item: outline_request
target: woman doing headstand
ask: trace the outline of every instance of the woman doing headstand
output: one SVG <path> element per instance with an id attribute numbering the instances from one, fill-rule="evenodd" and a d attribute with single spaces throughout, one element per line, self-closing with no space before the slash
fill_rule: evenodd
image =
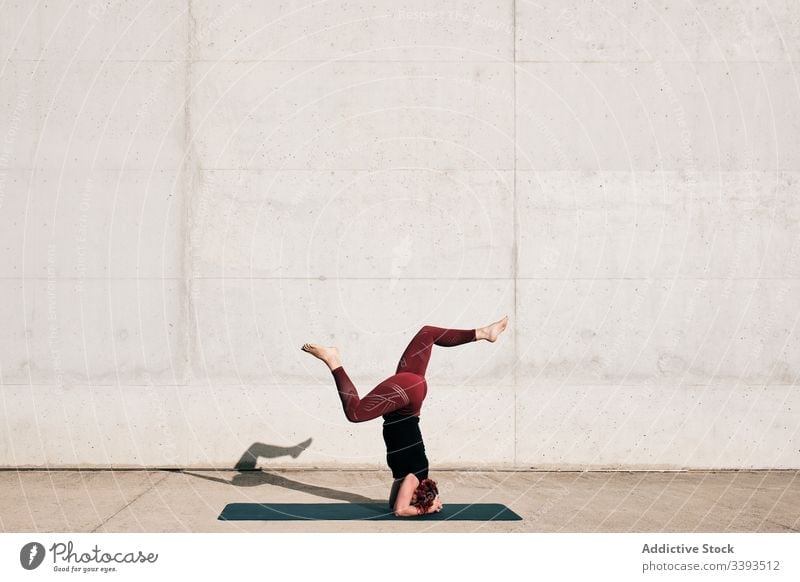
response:
<path id="1" fill-rule="evenodd" d="M 363 398 L 359 398 L 358 392 L 343 367 L 336 347 L 304 344 L 302 349 L 325 362 L 333 376 L 346 417 L 350 422 L 362 422 L 383 416 L 383 436 L 387 451 L 386 459 L 394 477 L 389 503 L 397 517 L 420 515 L 440 511 L 442 507 L 435 481 L 428 478 L 428 462 L 419 426 L 419 417 L 423 401 L 427 393 L 425 375 L 433 345 L 451 347 L 479 340 L 494 342 L 507 327 L 508 316 L 485 327 L 473 329 L 448 329 L 426 325 L 421 328 L 411 341 L 401 357 L 395 374 L 379 384 Z"/>

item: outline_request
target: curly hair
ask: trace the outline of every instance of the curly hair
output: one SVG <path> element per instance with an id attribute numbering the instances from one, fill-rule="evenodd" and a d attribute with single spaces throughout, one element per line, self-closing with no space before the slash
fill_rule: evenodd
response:
<path id="1" fill-rule="evenodd" d="M 427 513 L 428 509 L 433 505 L 434 501 L 439 494 L 436 482 L 425 477 L 420 483 L 413 493 L 410 504 L 417 508 L 419 514 L 421 515 Z"/>

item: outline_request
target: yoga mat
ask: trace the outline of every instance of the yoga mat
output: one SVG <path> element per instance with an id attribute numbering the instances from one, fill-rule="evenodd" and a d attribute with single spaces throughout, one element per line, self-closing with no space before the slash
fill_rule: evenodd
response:
<path id="1" fill-rule="evenodd" d="M 442 521 L 512 521 L 522 520 L 520 516 L 502 504 L 445 504 L 441 512 L 411 517 L 395 517 L 389 508 L 384 504 L 350 503 L 310 503 L 306 504 L 294 503 L 231 503 L 226 505 L 218 519 L 226 521 L 254 520 L 271 521 L 318 520 L 394 520 L 407 521 L 411 520 Z"/>

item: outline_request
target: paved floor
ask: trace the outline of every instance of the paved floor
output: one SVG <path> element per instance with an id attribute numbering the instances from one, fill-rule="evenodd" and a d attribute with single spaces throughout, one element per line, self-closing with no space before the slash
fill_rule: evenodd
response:
<path id="1" fill-rule="evenodd" d="M 381 471 L 204 471 L 200 470 L 102 471 L 27 471 L 0 470 L 0 530 L 7 532 L 246 532 L 250 531 L 323 532 L 348 531 L 358 532 L 409 531 L 466 532 L 800 532 L 800 471 L 668 472 L 437 472 L 443 503 L 504 503 L 523 517 L 523 521 L 507 522 L 355 521 L 320 522 L 223 522 L 216 519 L 226 504 L 233 502 L 265 503 L 386 502 L 390 475 Z"/>

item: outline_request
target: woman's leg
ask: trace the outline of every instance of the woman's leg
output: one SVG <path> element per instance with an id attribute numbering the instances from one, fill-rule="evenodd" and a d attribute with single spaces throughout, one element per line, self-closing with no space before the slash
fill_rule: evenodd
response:
<path id="1" fill-rule="evenodd" d="M 404 377 L 405 385 L 395 380 L 393 376 L 379 384 L 363 398 L 359 398 L 357 390 L 342 366 L 331 370 L 334 378 L 346 417 L 352 422 L 361 422 L 373 419 L 404 408 L 410 411 L 418 409 L 426 388 L 423 378 L 410 383 Z"/>
<path id="2" fill-rule="evenodd" d="M 326 364 L 333 375 L 346 417 L 352 422 L 363 422 L 405 408 L 409 415 L 418 410 L 426 391 L 426 386 L 424 378 L 403 377 L 399 378 L 391 377 L 383 381 L 364 397 L 360 398 L 356 389 L 343 367 L 337 349 L 333 346 L 324 346 L 306 343 L 301 349 L 315 356 Z"/>
<path id="3" fill-rule="evenodd" d="M 450 347 L 476 341 L 476 329 L 449 329 L 426 325 L 421 328 L 411 341 L 400 359 L 396 373 L 410 372 L 424 377 L 430 358 L 433 345 Z"/>
<path id="4" fill-rule="evenodd" d="M 406 407 L 410 414 L 417 414 L 426 391 L 424 377 L 430 357 L 433 345 L 452 347 L 481 339 L 494 342 L 507 326 L 508 316 L 485 327 L 474 329 L 449 329 L 426 325 L 422 327 L 409 344 L 399 362 L 396 373 L 409 372 L 421 377 L 419 381 L 410 379 L 406 376 L 401 379 L 389 378 L 377 386 L 362 399 L 343 368 L 336 348 L 332 346 L 323 346 L 306 343 L 301 349 L 324 361 L 333 374 L 346 416 L 352 422 L 361 422 L 375 418 Z"/>

